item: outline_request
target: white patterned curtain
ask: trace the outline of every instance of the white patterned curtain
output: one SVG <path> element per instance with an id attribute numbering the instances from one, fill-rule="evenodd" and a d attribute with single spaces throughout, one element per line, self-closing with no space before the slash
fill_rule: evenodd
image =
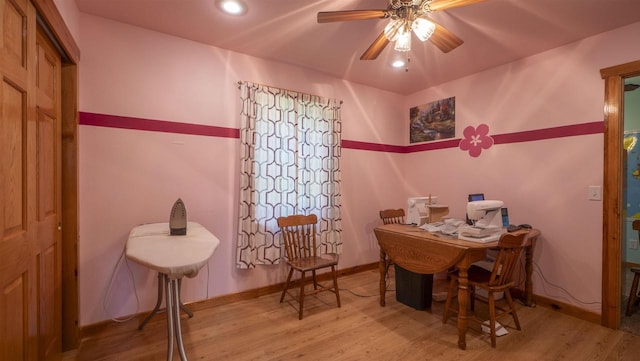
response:
<path id="1" fill-rule="evenodd" d="M 284 258 L 277 223 L 277 217 L 298 214 L 317 214 L 319 221 L 319 253 L 341 253 L 342 246 L 340 174 L 341 132 L 340 101 L 257 84 L 242 82 L 240 86 L 242 104 L 240 134 L 241 147 L 239 224 L 237 246 L 237 268 L 253 268 L 259 264 L 277 264 Z"/>

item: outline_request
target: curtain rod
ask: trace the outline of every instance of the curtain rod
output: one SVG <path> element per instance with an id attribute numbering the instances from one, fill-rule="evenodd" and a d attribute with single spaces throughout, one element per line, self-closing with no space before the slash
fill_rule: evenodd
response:
<path id="1" fill-rule="evenodd" d="M 237 81 L 237 88 L 240 89 L 241 85 L 244 83 L 257 85 L 262 86 L 279 89 L 291 92 L 295 92 L 296 93 L 309 95 L 316 96 L 316 95 L 311 94 L 289 89 L 283 88 L 278 87 L 261 83 L 257 83 L 245 81 Z M 343 104 L 343 100 L 339 100 L 339 104 Z"/>

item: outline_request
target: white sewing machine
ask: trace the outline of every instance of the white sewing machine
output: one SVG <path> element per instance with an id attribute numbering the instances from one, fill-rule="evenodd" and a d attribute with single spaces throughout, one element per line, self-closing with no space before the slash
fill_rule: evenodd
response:
<path id="1" fill-rule="evenodd" d="M 437 196 L 433 196 L 429 195 L 428 197 L 412 197 L 408 198 L 406 217 L 406 224 L 413 224 L 420 226 L 426 223 L 438 221 L 449 212 L 448 207 L 437 204 Z"/>
<path id="2" fill-rule="evenodd" d="M 483 243 L 492 242 L 498 240 L 502 234 L 506 232 L 503 227 L 501 210 L 504 202 L 496 200 L 482 200 L 478 201 L 472 201 L 467 203 L 467 215 L 474 225 L 463 225 L 458 228 L 458 238 L 465 240 Z"/>
<path id="3" fill-rule="evenodd" d="M 409 197 L 407 203 L 407 209 L 406 224 L 414 224 L 419 226 L 428 222 L 429 216 L 429 212 L 428 205 L 435 200 L 430 197 Z"/>

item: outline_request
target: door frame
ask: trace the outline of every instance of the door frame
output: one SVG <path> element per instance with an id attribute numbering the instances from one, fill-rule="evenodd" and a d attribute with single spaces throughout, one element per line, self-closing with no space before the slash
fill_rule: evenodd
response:
<path id="1" fill-rule="evenodd" d="M 623 86 L 625 78 L 640 75 L 640 60 L 599 70 L 605 82 L 604 122 L 604 156 L 603 225 L 602 284 L 602 301 L 601 324 L 614 329 L 619 329 L 621 316 L 622 237 L 623 157 L 624 109 L 624 97 Z"/>
<path id="2" fill-rule="evenodd" d="M 77 348 L 80 339 L 78 322 L 79 314 L 79 306 L 77 276 L 78 255 L 77 251 L 78 229 L 78 96 L 79 89 L 78 80 L 80 50 L 71 33 L 66 25 L 53 0 L 31 0 L 37 11 L 39 25 L 43 28 L 52 42 L 56 45 L 62 59 L 61 84 L 62 91 L 61 100 L 61 206 L 61 220 L 62 294 L 62 320 L 61 324 L 62 346 L 63 351 Z"/>

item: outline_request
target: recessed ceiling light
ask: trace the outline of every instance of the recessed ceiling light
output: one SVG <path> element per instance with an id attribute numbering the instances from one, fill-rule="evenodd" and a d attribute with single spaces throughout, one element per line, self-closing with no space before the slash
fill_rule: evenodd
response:
<path id="1" fill-rule="evenodd" d="M 402 60 L 396 60 L 390 65 L 395 68 L 400 68 L 404 66 L 405 66 L 405 62 Z"/>
<path id="2" fill-rule="evenodd" d="M 247 12 L 247 7 L 242 1 L 238 0 L 218 0 L 217 5 L 220 9 L 226 13 L 233 15 L 242 15 Z"/>

